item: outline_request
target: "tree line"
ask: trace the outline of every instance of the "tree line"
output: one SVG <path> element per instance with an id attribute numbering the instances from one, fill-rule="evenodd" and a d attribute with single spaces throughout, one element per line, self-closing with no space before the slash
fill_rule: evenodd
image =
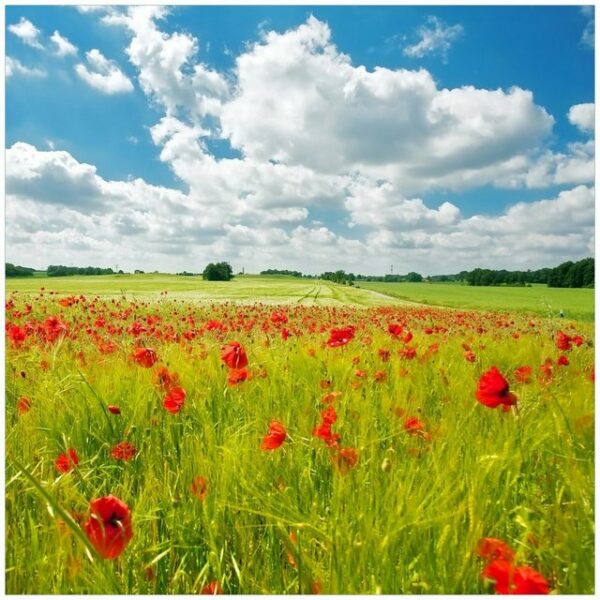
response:
<path id="1" fill-rule="evenodd" d="M 5 263 L 5 277 L 32 277 L 34 273 L 35 269 L 20 266 L 16 266 L 10 263 Z"/>

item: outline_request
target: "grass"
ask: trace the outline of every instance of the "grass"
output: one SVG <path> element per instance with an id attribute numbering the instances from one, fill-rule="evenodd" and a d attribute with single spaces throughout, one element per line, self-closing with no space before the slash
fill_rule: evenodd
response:
<path id="1" fill-rule="evenodd" d="M 590 321 L 594 320 L 594 289 L 584 289 L 549 288 L 544 285 L 535 285 L 531 287 L 477 287 L 446 283 L 403 283 L 359 282 L 360 287 L 405 300 L 424 304 L 466 309 L 528 312 L 550 317 L 557 316 L 562 309 L 567 318 Z"/>
<path id="2" fill-rule="evenodd" d="M 474 552 L 480 537 L 503 538 L 517 553 L 517 561 L 541 572 L 554 592 L 588 594 L 594 591 L 594 458 L 593 329 L 590 323 L 525 318 L 402 306 L 364 308 L 340 304 L 334 293 L 353 295 L 354 290 L 329 286 L 334 304 L 306 304 L 300 288 L 321 283 L 281 281 L 283 287 L 299 286 L 289 305 L 194 303 L 166 297 L 151 301 L 152 289 L 139 301 L 114 297 L 83 300 L 67 307 L 55 295 L 13 294 L 6 323 L 29 328 L 25 341 L 8 343 L 6 358 L 6 590 L 12 594 L 193 594 L 217 580 L 225 593 L 327 593 L 482 594 L 493 588 L 481 578 L 482 562 Z M 131 508 L 134 536 L 116 560 L 102 560 L 91 551 L 79 523 L 87 520 L 89 501 L 111 493 Z M 519 399 L 516 411 L 486 408 L 474 398 L 478 379 L 493 364 L 500 369 Z M 313 434 L 329 391 L 341 393 L 332 402 L 338 417 L 331 429 L 341 435 L 340 447 L 356 449 L 359 460 L 352 468 Z M 154 377 L 160 364 L 176 375 L 187 394 L 181 413 L 167 413 Z M 228 385 L 228 370 L 219 356 L 222 345 L 237 339 L 247 349 L 249 379 Z M 89 296 L 111 287 L 86 276 L 84 288 L 72 289 L 74 278 L 53 281 L 45 287 Z M 261 442 L 274 418 L 286 426 L 287 440 L 275 451 L 261 451 Z M 557 329 L 582 336 L 585 343 L 566 352 L 570 365 L 558 366 Z M 330 348 L 326 343 L 331 328 L 354 324 L 357 334 L 346 346 Z M 70 447 L 76 450 L 80 464 L 68 473 L 58 474 L 53 461 Z M 153 347 L 160 361 L 146 369 L 131 360 L 137 346 Z M 115 461 L 110 449 L 126 439 L 138 450 L 132 461 Z M 407 344 L 387 333 L 388 323 L 402 323 L 415 337 Z M 57 316 L 69 332 L 51 342 L 49 316 Z M 519 383 L 512 372 L 524 364 L 533 368 L 531 383 Z M 192 492 L 193 480 L 200 475 L 209 483 L 203 501 Z M 421 430 L 412 434 L 405 428 L 409 416 L 422 420 Z M 16 403 L 24 396 L 30 399 L 31 409 L 20 415 Z M 538 368 L 548 357 L 554 362 L 546 378 Z M 181 278 L 179 294 L 200 283 Z M 285 314 L 288 323 L 275 324 L 273 311 Z M 475 353 L 474 363 L 465 359 L 464 343 Z M 407 345 L 417 351 L 413 360 L 402 353 Z M 106 405 L 119 405 L 121 415 L 109 414 Z M 229 290 L 248 285 L 241 277 Z"/>
<path id="3" fill-rule="evenodd" d="M 137 275 L 73 276 L 67 277 L 25 278 L 6 279 L 7 293 L 15 291 L 31 294 L 37 293 L 43 287 L 61 294 L 71 294 L 80 295 L 84 289 L 86 295 L 115 296 L 125 296 L 129 298 L 160 299 L 164 296 L 163 292 L 168 291 L 168 296 L 186 300 L 252 303 L 257 302 L 338 305 L 376 306 L 393 304 L 402 305 L 407 303 L 367 290 L 337 285 L 326 281 L 280 276 L 238 276 L 229 282 L 215 282 L 205 281 L 199 276 L 178 276 L 166 274 L 143 274 Z"/>

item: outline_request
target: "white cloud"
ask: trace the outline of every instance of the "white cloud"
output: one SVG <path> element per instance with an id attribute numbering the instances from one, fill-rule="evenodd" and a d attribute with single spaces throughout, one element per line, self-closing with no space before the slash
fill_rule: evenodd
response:
<path id="1" fill-rule="evenodd" d="M 99 50 L 93 49 L 85 54 L 89 66 L 80 63 L 75 66 L 75 70 L 81 79 L 85 81 L 88 85 L 101 92 L 108 95 L 131 92 L 134 88 L 132 83 L 122 72 L 116 62 L 106 59 Z"/>
<path id="2" fill-rule="evenodd" d="M 595 44 L 594 38 L 595 32 L 595 20 L 594 15 L 595 7 L 592 5 L 581 7 L 581 13 L 585 16 L 587 20 L 581 39 L 581 43 L 585 46 L 593 49 Z"/>
<path id="3" fill-rule="evenodd" d="M 403 54 L 410 57 L 417 58 L 421 58 L 428 54 L 440 54 L 444 62 L 447 61 L 447 55 L 453 42 L 461 36 L 464 30 L 461 24 L 449 26 L 435 16 L 430 16 L 427 20 L 427 25 L 420 26 L 418 30 L 419 40 L 414 45 L 406 46 L 403 50 Z"/>
<path id="4" fill-rule="evenodd" d="M 42 78 L 47 76 L 47 72 L 43 69 L 28 67 L 24 65 L 18 60 L 8 56 L 6 56 L 5 65 L 5 72 L 7 78 L 15 75 L 19 75 L 27 77 Z"/>
<path id="5" fill-rule="evenodd" d="M 43 47 L 38 40 L 40 32 L 30 21 L 23 17 L 22 16 L 18 23 L 9 25 L 8 30 L 15 35 L 20 38 L 23 43 L 37 49 L 43 49 Z"/>
<path id="6" fill-rule="evenodd" d="M 77 47 L 71 43 L 68 39 L 63 37 L 56 29 L 50 39 L 55 44 L 56 48 L 55 52 L 58 56 L 65 57 L 63 56 L 73 55 L 77 54 Z"/>
<path id="7" fill-rule="evenodd" d="M 572 106 L 568 113 L 569 122 L 579 128 L 581 131 L 586 133 L 593 132 L 595 127 L 595 103 L 586 103 Z"/>

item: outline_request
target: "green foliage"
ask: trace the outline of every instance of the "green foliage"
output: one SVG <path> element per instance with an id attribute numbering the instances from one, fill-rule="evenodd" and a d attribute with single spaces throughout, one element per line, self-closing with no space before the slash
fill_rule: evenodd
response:
<path id="1" fill-rule="evenodd" d="M 288 270 L 272 269 L 268 269 L 260 272 L 261 275 L 284 275 L 301 278 L 304 275 L 298 271 Z"/>
<path id="2" fill-rule="evenodd" d="M 85 267 L 69 267 L 62 265 L 50 265 L 46 270 L 48 277 L 56 277 L 82 275 L 88 276 L 97 275 L 113 275 L 114 273 L 113 268 Z"/>
<path id="3" fill-rule="evenodd" d="M 218 263 L 209 263 L 204 270 L 202 276 L 204 280 L 213 281 L 230 281 L 233 277 L 233 270 L 230 264 L 226 262 L 220 262 Z"/>
<path id="4" fill-rule="evenodd" d="M 5 273 L 6 277 L 33 277 L 35 269 L 20 266 L 16 266 L 10 263 L 5 263 Z"/>

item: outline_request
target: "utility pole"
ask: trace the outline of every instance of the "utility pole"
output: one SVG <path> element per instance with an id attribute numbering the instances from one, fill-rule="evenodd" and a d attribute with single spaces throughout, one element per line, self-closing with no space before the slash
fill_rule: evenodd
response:
<path id="1" fill-rule="evenodd" d="M 390 268 L 390 274 L 393 275 L 393 263 Z"/>

